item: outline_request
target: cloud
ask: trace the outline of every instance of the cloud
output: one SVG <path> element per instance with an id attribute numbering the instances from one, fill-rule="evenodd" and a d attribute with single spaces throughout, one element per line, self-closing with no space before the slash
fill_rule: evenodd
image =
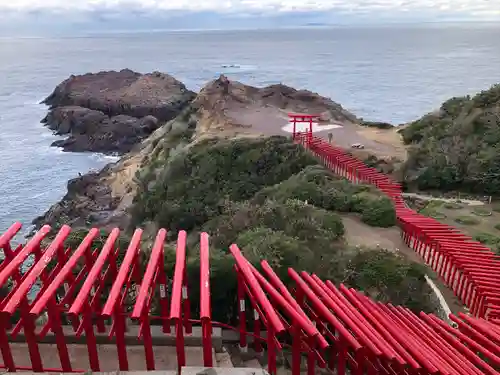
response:
<path id="1" fill-rule="evenodd" d="M 86 0 L 0 0 L 0 37 L 8 35 L 84 35 L 97 33 L 162 30 L 209 29 L 245 29 L 306 26 L 350 25 L 383 25 L 397 23 L 479 21 L 487 26 L 486 20 L 497 24 L 500 19 L 500 0 Z"/>
<path id="2" fill-rule="evenodd" d="M 366 12 L 393 12 L 397 13 L 403 10 L 408 11 L 429 11 L 437 13 L 451 13 L 459 11 L 468 14 L 472 17 L 480 17 L 497 16 L 500 12 L 500 1 L 492 0 L 314 0 L 180 0 L 89 0 L 85 1 L 79 0 L 0 0 L 0 8 L 17 11 L 49 10 L 54 11 L 84 11 L 120 9 L 163 10 L 209 11 L 228 12 L 262 11 L 273 12 L 314 11 L 346 11 L 351 12 L 355 11 Z"/>

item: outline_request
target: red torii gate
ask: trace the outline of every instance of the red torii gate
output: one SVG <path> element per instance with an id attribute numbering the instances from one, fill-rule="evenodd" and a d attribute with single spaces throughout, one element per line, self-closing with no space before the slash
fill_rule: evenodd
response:
<path id="1" fill-rule="evenodd" d="M 458 325 L 455 329 L 431 314 L 416 314 L 402 307 L 375 303 L 359 292 L 342 285 L 338 287 L 306 272 L 288 271 L 294 285 L 292 290 L 279 279 L 266 261 L 261 262 L 263 275 L 249 263 L 236 245 L 230 246 L 238 281 L 239 327 L 233 329 L 240 333 L 240 346 L 243 350 L 248 346 L 247 335 L 254 336 L 254 351 L 267 351 L 269 373 L 275 375 L 277 370 L 276 353 L 291 343 L 283 339 L 285 332 L 291 336 L 292 375 L 300 375 L 302 356 L 307 356 L 308 375 L 314 375 L 316 366 L 333 370 L 339 375 L 345 375 L 348 367 L 351 374 L 442 375 L 500 374 L 500 291 L 496 285 L 500 271 L 499 257 L 483 246 L 452 228 L 418 214 L 405 206 L 399 184 L 337 148 L 307 133 L 293 136 L 337 173 L 353 181 L 373 184 L 393 199 L 404 239 L 434 269 L 470 309 L 474 317 L 461 314 L 449 318 Z M 11 372 L 27 370 L 38 372 L 84 372 L 72 366 L 64 328 L 68 322 L 77 336 L 85 336 L 89 366 L 94 372 L 101 369 L 95 332 L 104 333 L 115 340 L 118 354 L 117 367 L 122 371 L 130 370 L 125 341 L 127 318 L 133 319 L 139 327 L 138 337 L 144 347 L 144 359 L 148 370 L 155 370 L 151 325 L 153 321 L 161 321 L 163 333 L 169 334 L 172 323 L 175 329 L 178 371 L 186 364 L 184 340 L 195 324 L 202 324 L 203 361 L 206 367 L 212 366 L 212 326 L 232 327 L 211 320 L 209 241 L 207 233 L 200 234 L 200 320 L 192 319 L 186 272 L 186 232 L 178 232 L 175 268 L 172 275 L 163 262 L 166 229 L 161 229 L 157 235 L 144 271 L 140 262 L 142 230 L 136 230 L 122 258 L 117 244 L 119 229 L 111 231 L 102 249 L 91 249 L 92 243 L 100 231 L 92 228 L 76 249 L 66 248 L 65 243 L 72 229 L 64 225 L 49 245 L 41 246 L 52 229 L 45 225 L 25 244 L 12 249 L 11 242 L 22 226 L 17 222 L 0 237 L 0 247 L 6 256 L 0 265 L 0 285 L 11 287 L 0 301 L 0 350 L 4 368 Z M 61 367 L 54 369 L 44 367 L 38 346 L 50 331 L 55 339 Z M 16 366 L 9 342 L 22 332 L 28 345 L 31 367 Z M 247 331 L 245 299 L 250 301 L 254 316 L 253 333 Z M 35 326 L 35 319 L 46 311 L 49 319 L 42 327 Z M 132 312 L 126 310 L 127 295 L 135 290 Z M 21 273 L 20 267 L 29 256 L 34 256 L 34 263 Z M 26 296 L 35 283 L 39 290 L 31 301 Z M 159 302 L 159 315 L 153 315 L 151 311 L 154 300 Z M 111 283 L 109 295 L 105 297 L 107 283 Z M 104 323 L 107 318 L 113 322 L 109 328 Z M 267 331 L 266 338 L 261 337 L 262 327 Z"/>
<path id="2" fill-rule="evenodd" d="M 6 297 L 0 301 L 0 348 L 4 363 L 1 367 L 11 372 L 22 370 L 61 372 L 84 372 L 73 368 L 63 327 L 69 321 L 77 335 L 85 335 L 89 367 L 98 372 L 100 367 L 95 330 L 115 338 L 118 356 L 117 367 L 123 371 L 134 369 L 128 361 L 124 334 L 128 317 L 136 321 L 139 328 L 138 338 L 142 341 L 147 370 L 155 370 L 151 329 L 151 321 L 161 320 L 164 334 L 169 334 L 172 322 L 175 327 L 178 370 L 185 366 L 184 337 L 190 334 L 192 324 L 202 324 L 203 365 L 212 366 L 211 326 L 226 326 L 212 320 L 210 302 L 209 237 L 203 232 L 200 238 L 200 320 L 191 320 L 186 270 L 186 232 L 178 232 L 175 268 L 171 276 L 162 263 L 166 230 L 161 229 L 157 235 L 144 271 L 139 261 L 142 230 L 136 230 L 125 252 L 123 260 L 119 260 L 120 252 L 116 245 L 120 230 L 113 229 L 101 249 L 91 249 L 92 241 L 100 232 L 92 228 L 77 249 L 65 249 L 64 242 L 72 229 L 64 225 L 51 243 L 42 250 L 41 241 L 47 237 L 51 227 L 45 226 L 25 245 L 12 250 L 10 242 L 21 226 L 17 222 L 0 237 L 0 246 L 11 254 L 0 265 L 0 281 L 13 280 L 14 284 Z M 329 281 L 323 281 L 316 275 L 289 269 L 288 273 L 295 285 L 292 291 L 280 280 L 266 261 L 261 262 L 263 275 L 249 263 L 236 245 L 231 245 L 230 251 L 235 261 L 238 283 L 239 321 L 240 347 L 247 348 L 247 335 L 254 336 L 254 351 L 267 351 L 269 373 L 277 374 L 276 354 L 290 343 L 281 339 L 286 331 L 291 337 L 292 375 L 301 374 L 301 358 L 306 355 L 308 375 L 315 375 L 315 367 L 328 368 L 340 375 L 345 375 L 348 368 L 351 374 L 391 374 L 395 375 L 430 374 L 468 375 L 473 374 L 498 374 L 500 369 L 500 328 L 485 320 L 464 315 L 450 316 L 459 328 L 453 328 L 431 314 L 416 315 L 405 308 L 375 303 L 359 292 L 341 285 L 337 288 Z M 44 367 L 38 344 L 50 331 L 55 337 L 61 368 L 52 369 Z M 9 341 L 22 330 L 25 335 L 32 367 L 16 367 Z M 254 318 L 253 333 L 247 332 L 245 299 L 250 301 Z M 132 311 L 124 309 L 128 291 L 137 291 Z M 22 275 L 18 268 L 29 255 L 35 255 L 35 261 Z M 35 326 L 34 321 L 44 311 L 48 311 L 48 322 L 42 327 Z M 152 316 L 151 309 L 153 300 L 160 300 L 160 316 Z M 40 289 L 33 300 L 28 300 L 27 294 L 36 281 Z M 106 280 L 112 284 L 105 302 L 101 304 Z M 104 326 L 104 318 L 113 318 L 111 327 Z M 267 330 L 266 338 L 261 337 L 261 327 Z M 172 287 L 169 294 L 167 280 L 172 279 Z M 17 310 L 21 316 L 11 325 Z"/>
<path id="3" fill-rule="evenodd" d="M 366 165 L 340 148 L 333 146 L 319 138 L 314 136 L 310 132 L 305 134 L 294 134 L 294 139 L 308 149 L 322 161 L 325 165 L 336 173 L 356 183 L 362 182 L 372 184 L 392 199 L 395 205 L 398 223 L 402 230 L 401 234 L 406 243 L 416 251 L 437 273 L 470 310 L 475 316 L 482 317 L 495 322 L 500 319 L 500 288 L 497 281 L 500 274 L 500 256 L 496 255 L 488 248 L 462 233 L 457 229 L 445 225 L 432 218 L 418 214 L 407 207 L 402 196 L 401 186 L 393 181 L 389 177 Z"/>
<path id="4" fill-rule="evenodd" d="M 309 124 L 309 129 L 306 133 L 311 135 L 312 137 L 313 129 L 313 125 L 314 121 L 318 121 L 320 119 L 321 115 L 317 114 L 306 114 L 290 113 L 288 114 L 289 120 L 293 125 L 293 138 L 294 140 L 297 133 L 296 129 L 297 123 L 304 123 Z"/>

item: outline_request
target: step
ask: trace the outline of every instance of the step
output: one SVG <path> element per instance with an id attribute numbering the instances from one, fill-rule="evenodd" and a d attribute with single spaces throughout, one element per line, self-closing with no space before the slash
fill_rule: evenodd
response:
<path id="1" fill-rule="evenodd" d="M 200 367 L 188 367 L 188 366 L 181 369 L 181 375 L 269 375 L 269 373 L 264 369 L 260 367 L 256 368 L 241 368 L 243 367 L 235 368 L 224 368 L 214 367 L 210 368 Z"/>
<path id="2" fill-rule="evenodd" d="M 158 370 L 177 370 L 177 356 L 175 347 L 167 346 L 154 346 L 153 351 L 155 362 L 155 368 Z M 111 372 L 119 367 L 117 351 L 115 345 L 98 345 L 98 353 L 101 371 L 106 372 Z M 88 357 L 87 345 L 71 344 L 67 346 L 73 370 L 86 370 L 90 368 Z M 146 371 L 146 365 L 144 347 L 140 346 L 127 346 L 127 356 L 130 372 Z M 40 344 L 39 348 L 44 368 L 60 368 L 61 366 L 56 345 L 52 344 Z M 31 367 L 31 363 L 27 344 L 10 343 L 10 345 L 16 366 L 21 367 Z M 186 363 L 189 366 L 203 366 L 203 347 L 185 347 Z M 213 364 L 217 363 L 214 350 L 212 353 Z"/>
<path id="3" fill-rule="evenodd" d="M 221 368 L 234 368 L 230 355 L 224 347 L 221 352 L 217 352 L 215 353 L 216 363 L 216 367 Z"/>
<path id="4" fill-rule="evenodd" d="M 243 362 L 243 366 L 246 368 L 260 368 L 262 367 L 260 363 L 257 359 L 251 359 Z"/>
<path id="5" fill-rule="evenodd" d="M 171 327 L 171 333 L 163 333 L 161 326 L 151 326 L 151 330 L 153 345 L 164 346 L 175 346 L 176 339 L 175 334 L 175 327 Z M 200 326 L 192 326 L 192 333 L 188 335 L 184 334 L 185 346 L 202 346 L 202 330 Z M 129 325 L 125 334 L 125 339 L 127 346 L 136 345 L 143 345 L 143 342 L 137 338 L 139 333 L 139 325 Z M 67 344 L 86 344 L 86 338 L 84 334 L 77 338 L 74 331 L 71 326 L 63 326 L 63 331 Z M 218 327 L 213 327 L 212 332 L 212 344 L 216 352 L 222 351 L 222 330 Z M 115 343 L 114 336 L 110 341 L 108 334 L 110 327 L 106 326 L 106 333 L 95 332 L 96 338 L 98 344 L 106 344 Z M 55 337 L 51 331 L 39 342 L 51 344 L 55 343 Z M 26 339 L 22 331 L 13 339 L 9 338 L 10 342 L 26 343 Z"/>

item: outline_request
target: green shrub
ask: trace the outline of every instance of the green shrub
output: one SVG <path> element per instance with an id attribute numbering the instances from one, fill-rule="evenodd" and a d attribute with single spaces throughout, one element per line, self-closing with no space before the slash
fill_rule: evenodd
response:
<path id="1" fill-rule="evenodd" d="M 432 296 L 432 292 L 425 280 L 425 268 L 418 264 L 411 262 L 397 254 L 384 250 L 365 250 L 364 251 L 356 252 L 349 261 L 346 272 L 347 276 L 346 283 L 353 287 L 364 291 L 372 298 L 385 302 L 390 302 L 397 305 L 403 305 L 415 311 L 421 311 L 430 312 L 435 311 L 436 306 Z"/>
<path id="2" fill-rule="evenodd" d="M 235 242 L 244 253 L 245 257 L 255 263 L 259 263 L 262 259 L 266 259 L 271 266 L 276 270 L 281 279 L 286 280 L 288 275 L 287 271 L 289 267 L 295 268 L 300 267 L 303 269 L 310 269 L 309 267 L 314 266 L 314 252 L 302 243 L 297 238 L 289 236 L 282 231 L 275 231 L 266 227 L 258 227 L 243 232 L 239 234 Z"/>
<path id="3" fill-rule="evenodd" d="M 267 200 L 263 205 L 246 203 L 229 203 L 223 210 L 223 214 L 209 221 L 201 229 L 212 234 L 211 241 L 216 247 L 225 248 L 231 243 L 235 243 L 240 233 L 256 228 L 268 228 L 274 231 L 282 232 L 289 237 L 294 238 L 311 248 L 315 246 L 331 248 L 336 246 L 338 247 L 344 233 L 344 228 L 341 218 L 335 213 L 295 200 L 288 200 L 284 203 Z"/>
<path id="4" fill-rule="evenodd" d="M 496 195 L 500 193 L 500 155 L 497 151 L 500 147 L 500 86 L 496 85 L 487 90 L 482 92 L 473 97 L 466 96 L 451 99 L 443 103 L 439 111 L 426 115 L 420 119 L 411 123 L 401 131 L 405 144 L 413 144 L 408 150 L 408 157 L 404 167 L 405 181 L 412 184 L 422 190 L 459 191 L 479 194 Z"/>
<path id="5" fill-rule="evenodd" d="M 355 185 L 346 180 L 335 176 L 324 168 L 319 166 L 309 166 L 301 172 L 274 186 L 263 189 L 255 195 L 252 201 L 261 203 L 267 199 L 271 199 L 281 202 L 291 199 L 306 201 L 310 204 L 331 211 L 360 213 L 363 221 L 369 225 L 381 227 L 389 227 L 395 225 L 396 219 L 395 209 L 390 199 L 384 196 L 372 187 L 367 185 Z"/>
<path id="6" fill-rule="evenodd" d="M 392 203 L 389 198 L 383 197 L 378 197 L 380 198 L 370 200 L 366 200 L 362 205 L 361 212 L 361 218 L 363 222 L 369 225 L 379 227 L 390 227 L 394 225 L 396 221 L 396 215 L 395 210 Z"/>
<path id="7" fill-rule="evenodd" d="M 437 220 L 442 220 L 446 218 L 447 217 L 446 214 L 443 213 L 438 211 L 432 211 L 427 214 L 427 216 L 431 217 Z"/>
<path id="8" fill-rule="evenodd" d="M 419 210 L 419 213 L 426 216 L 434 218 L 437 220 L 441 220 L 446 218 L 445 214 L 439 211 L 439 208 L 445 206 L 445 202 L 440 200 L 431 200 L 426 203 L 424 207 Z"/>
<path id="9" fill-rule="evenodd" d="M 495 224 L 494 228 L 498 230 L 500 230 L 500 222 L 499 224 Z"/>
<path id="10" fill-rule="evenodd" d="M 500 243 L 500 237 L 495 236 L 489 233 L 483 232 L 482 232 L 475 235 L 474 238 L 477 241 L 487 245 L 496 245 Z"/>
<path id="11" fill-rule="evenodd" d="M 278 275 L 286 280 L 288 267 L 315 273 L 336 283 L 348 280 L 357 286 L 350 272 L 360 272 L 365 275 L 372 259 L 359 255 L 366 249 L 353 249 L 346 246 L 342 219 L 336 212 L 357 212 L 366 224 L 384 227 L 394 225 L 396 217 L 392 202 L 371 186 L 353 184 L 334 175 L 322 166 L 303 149 L 282 137 L 243 139 L 230 141 L 208 140 L 192 146 L 183 152 L 170 152 L 173 143 L 168 143 L 167 152 L 160 155 L 148 165 L 148 173 L 140 173 L 137 178 L 144 180 L 136 198 L 132 215 L 135 224 L 152 221 L 159 227 L 166 227 L 174 236 L 179 229 L 191 231 L 188 241 L 188 260 L 187 269 L 193 314 L 199 313 L 199 230 L 210 233 L 211 290 L 214 321 L 233 322 L 237 314 L 236 291 L 236 275 L 233 269 L 234 261 L 228 251 L 229 245 L 236 242 L 248 260 L 258 268 L 261 260 L 267 259 Z M 391 269 L 399 275 L 407 268 L 399 269 L 403 261 L 398 258 L 386 264 L 384 280 L 363 278 L 361 285 L 371 291 L 379 291 L 375 297 L 384 300 L 398 298 L 413 307 L 419 292 L 426 299 L 426 285 L 420 285 L 418 292 L 412 289 L 410 298 L 406 289 L 409 284 L 400 277 L 390 278 Z M 173 272 L 175 253 L 171 248 L 166 254 L 165 262 L 169 275 Z"/>
<path id="12" fill-rule="evenodd" d="M 476 225 L 480 223 L 480 220 L 477 219 L 472 217 L 466 216 L 462 216 L 460 217 L 455 219 L 456 222 L 463 225 Z"/>
<path id="13" fill-rule="evenodd" d="M 452 202 L 447 202 L 442 206 L 447 209 L 462 209 L 463 207 L 464 206 L 458 203 Z"/>
<path id="14" fill-rule="evenodd" d="M 478 216 L 490 216 L 492 215 L 492 211 L 488 209 L 479 207 L 477 207 L 473 209 L 473 214 L 474 214 Z"/>
<path id="15" fill-rule="evenodd" d="M 304 149 L 291 143 L 285 137 L 272 137 L 263 139 L 243 139 L 230 141 L 208 140 L 191 147 L 187 153 L 178 154 L 169 161 L 168 166 L 156 180 L 153 186 L 147 193 L 136 195 L 134 213 L 135 224 L 150 220 L 157 222 L 159 226 L 169 228 L 174 231 L 181 229 L 190 230 L 219 214 L 219 202 L 225 198 L 235 201 L 241 201 L 249 199 L 265 186 L 273 185 L 290 177 L 309 165 L 318 163 Z"/>

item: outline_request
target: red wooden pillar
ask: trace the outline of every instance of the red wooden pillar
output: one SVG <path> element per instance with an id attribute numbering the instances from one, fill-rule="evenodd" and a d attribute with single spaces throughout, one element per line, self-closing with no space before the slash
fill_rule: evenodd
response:
<path id="1" fill-rule="evenodd" d="M 254 349 L 256 353 L 262 353 L 263 349 L 262 344 L 259 338 L 261 334 L 261 328 L 260 317 L 259 313 L 255 308 L 254 311 L 254 336 L 255 334 L 254 341 Z"/>
<path id="2" fill-rule="evenodd" d="M 237 272 L 237 295 L 238 293 L 239 328 L 240 334 L 239 345 L 241 352 L 247 352 L 248 348 L 247 347 L 247 337 L 246 324 L 245 301 L 245 292 L 244 279 L 239 270 Z"/>
<path id="3" fill-rule="evenodd" d="M 296 132 L 296 125 L 297 121 L 296 117 L 294 117 L 292 118 L 293 126 L 293 137 L 292 135 L 293 140 L 295 140 Z"/>
<path id="4" fill-rule="evenodd" d="M 292 350 L 292 375 L 300 375 L 301 371 L 301 332 L 300 328 L 298 324 L 294 324 L 293 327 Z M 304 296 L 303 292 L 297 284 L 295 292 L 295 298 L 299 306 L 303 309 L 304 303 Z"/>
<path id="5" fill-rule="evenodd" d="M 311 116 L 309 119 L 309 142 L 311 145 L 312 141 L 312 135 L 313 129 L 312 131 L 313 123 L 313 119 Z"/>
<path id="6" fill-rule="evenodd" d="M 204 367 L 213 367 L 212 352 L 212 321 L 211 312 L 210 289 L 210 276 L 209 253 L 209 242 L 207 233 L 202 233 L 200 239 L 200 317 L 202 325 L 202 337 L 203 353 Z"/>

